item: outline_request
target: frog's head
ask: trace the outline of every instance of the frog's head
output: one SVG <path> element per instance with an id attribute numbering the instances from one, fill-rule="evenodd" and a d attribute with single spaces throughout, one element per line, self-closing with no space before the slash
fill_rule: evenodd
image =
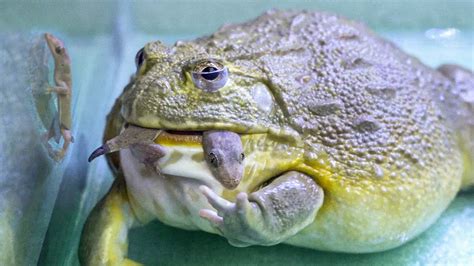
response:
<path id="1" fill-rule="evenodd" d="M 174 131 L 191 131 L 226 130 L 241 133 L 265 133 L 269 132 L 282 135 L 291 135 L 291 130 L 286 127 L 283 113 L 279 108 L 270 87 L 267 83 L 262 71 L 255 67 L 251 68 L 248 63 L 253 59 L 239 60 L 227 57 L 225 53 L 213 54 L 208 54 L 204 48 L 192 42 L 187 43 L 179 42 L 172 47 L 167 47 L 160 42 L 151 42 L 139 51 L 136 56 L 137 72 L 129 88 L 123 95 L 123 102 L 122 115 L 128 123 L 147 128 L 156 128 Z"/>
<path id="2" fill-rule="evenodd" d="M 107 137 L 107 143 L 95 151 L 88 160 L 91 160 L 100 155 L 128 147 L 133 143 L 143 142 L 143 138 L 150 138 L 147 132 L 151 129 L 155 144 L 159 144 L 165 151 L 159 154 L 166 154 L 159 161 L 160 172 L 164 174 L 194 178 L 203 180 L 212 176 L 227 188 L 232 189 L 239 185 L 242 174 L 255 183 L 251 186 L 259 184 L 253 176 L 258 176 L 263 180 L 288 168 L 287 161 L 292 163 L 296 160 L 288 145 L 296 146 L 301 143 L 299 134 L 290 127 L 282 110 L 277 91 L 270 85 L 268 73 L 260 68 L 254 55 L 237 56 L 222 49 L 207 49 L 209 43 L 201 44 L 197 42 L 179 42 L 171 47 L 167 47 L 160 42 L 152 42 L 139 50 L 136 56 L 136 73 L 121 97 L 121 114 L 127 125 L 133 125 L 129 131 L 124 130 L 119 136 L 113 139 Z M 232 134 L 214 134 L 218 140 L 224 136 L 233 136 L 218 141 L 213 137 L 206 141 L 206 132 L 227 132 Z M 244 157 L 248 158 L 246 163 L 242 162 Z M 153 133 L 159 131 L 158 136 Z"/>

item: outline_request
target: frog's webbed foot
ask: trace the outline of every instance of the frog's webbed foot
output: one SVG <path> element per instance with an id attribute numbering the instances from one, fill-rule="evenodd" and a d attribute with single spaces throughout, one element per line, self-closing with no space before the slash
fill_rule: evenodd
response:
<path id="1" fill-rule="evenodd" d="M 292 171 L 278 177 L 273 182 L 257 191 L 249 194 L 242 192 L 237 195 L 235 203 L 230 202 L 216 194 L 206 186 L 202 186 L 201 190 L 211 204 L 217 211 L 202 208 L 199 215 L 214 224 L 224 237 L 228 239 L 230 244 L 241 247 L 253 245 L 274 245 L 286 240 L 304 228 L 313 221 L 323 201 L 323 190 L 309 177 L 301 173 Z"/>

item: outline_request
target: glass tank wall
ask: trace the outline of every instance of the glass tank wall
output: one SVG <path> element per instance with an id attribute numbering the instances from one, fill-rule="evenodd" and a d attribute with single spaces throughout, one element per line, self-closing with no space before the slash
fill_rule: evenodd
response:
<path id="1" fill-rule="evenodd" d="M 100 145 L 107 113 L 135 69 L 134 54 L 147 42 L 158 39 L 170 44 L 182 39 L 189 39 L 211 33 L 224 23 L 242 22 L 254 17 L 271 8 L 287 8 L 331 11 L 364 23 L 428 65 L 435 67 L 443 63 L 455 63 L 474 70 L 474 3 L 470 1 L 431 0 L 413 1 L 342 1 L 231 1 L 217 0 L 195 1 L 84 1 L 79 0 L 19 1 L 0 1 L 0 75 L 2 79 L 0 106 L 0 144 L 3 151 L 0 156 L 0 253 L 2 265 L 78 265 L 77 250 L 81 230 L 87 214 L 108 189 L 113 178 L 103 157 L 89 164 L 87 158 L 90 152 Z M 129 251 L 131 258 L 149 265 L 181 265 L 316 264 L 389 264 L 404 265 L 450 263 L 465 265 L 474 260 L 474 193 L 461 193 L 436 223 L 418 238 L 399 248 L 381 253 L 357 255 L 323 252 L 282 245 L 267 247 L 234 248 L 224 238 L 202 232 L 190 232 L 166 226 L 157 221 L 131 231 Z M 52 32 L 64 41 L 72 59 L 73 77 L 73 130 L 75 139 L 65 160 L 58 164 L 49 159 L 39 140 L 51 122 L 55 109 L 53 98 L 42 94 L 40 89 L 46 86 L 49 65 L 49 82 L 52 82 L 52 62 L 47 63 L 49 52 L 40 40 L 42 32 Z"/>

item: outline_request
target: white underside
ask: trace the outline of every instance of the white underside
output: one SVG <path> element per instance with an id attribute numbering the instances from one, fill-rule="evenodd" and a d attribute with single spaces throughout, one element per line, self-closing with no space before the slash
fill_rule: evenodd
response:
<path id="1" fill-rule="evenodd" d="M 125 149 L 120 151 L 121 164 L 123 169 L 132 206 L 137 216 L 143 223 L 153 219 L 158 219 L 163 222 L 170 225 L 186 229 L 199 229 L 210 232 L 217 232 L 214 228 L 210 226 L 210 223 L 199 216 L 199 210 L 203 208 L 213 209 L 199 190 L 199 186 L 206 185 L 218 194 L 222 193 L 223 188 L 213 177 L 204 160 L 193 160 L 192 156 L 203 158 L 202 155 L 203 152 L 202 147 L 180 147 L 165 147 L 167 155 L 159 160 L 159 164 L 163 174 L 161 175 L 148 168 L 134 157 L 129 149 Z"/>

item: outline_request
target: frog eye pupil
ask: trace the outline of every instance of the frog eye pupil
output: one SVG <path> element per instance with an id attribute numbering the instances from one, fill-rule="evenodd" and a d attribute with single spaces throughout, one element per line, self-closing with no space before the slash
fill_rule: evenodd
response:
<path id="1" fill-rule="evenodd" d="M 213 80 L 214 80 L 219 76 L 219 72 L 217 72 L 218 69 L 214 67 L 210 66 L 207 67 L 202 70 L 201 76 L 205 79 L 210 81 Z"/>
<path id="2" fill-rule="evenodd" d="M 136 55 L 135 59 L 135 63 L 137 68 L 140 67 L 144 60 L 144 55 L 143 48 L 139 50 Z"/>
<path id="3" fill-rule="evenodd" d="M 214 92 L 225 86 L 228 80 L 229 73 L 227 68 L 223 64 L 216 60 L 208 59 L 194 63 L 192 71 L 191 69 L 192 80 L 194 84 L 197 88 L 201 89 L 207 92 Z"/>

